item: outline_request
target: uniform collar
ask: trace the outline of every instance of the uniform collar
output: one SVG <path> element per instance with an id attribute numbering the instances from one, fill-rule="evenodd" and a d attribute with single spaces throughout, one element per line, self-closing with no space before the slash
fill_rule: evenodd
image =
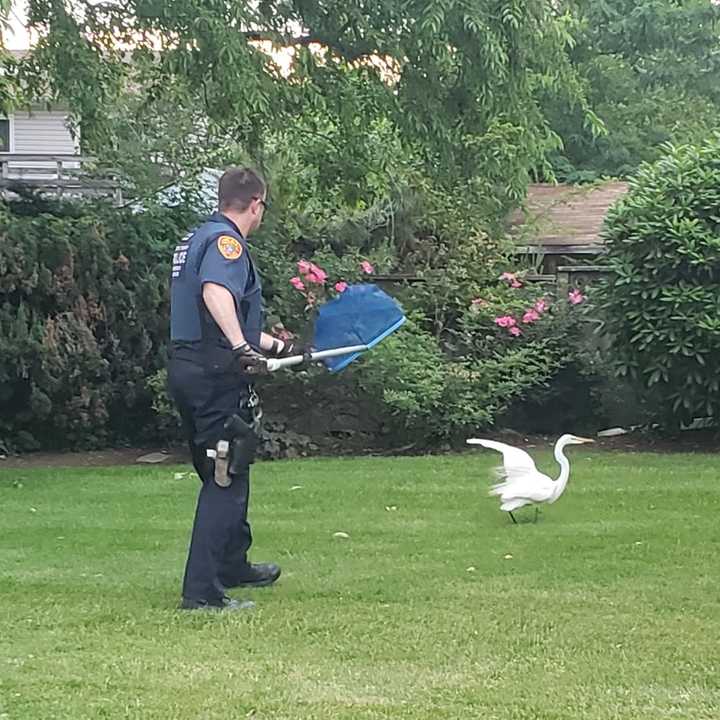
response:
<path id="1" fill-rule="evenodd" d="M 245 239 L 242 233 L 239 229 L 237 225 L 228 217 L 218 211 L 215 211 L 210 218 L 210 221 L 225 223 L 231 227 L 231 229 L 238 233 L 243 239 Z"/>

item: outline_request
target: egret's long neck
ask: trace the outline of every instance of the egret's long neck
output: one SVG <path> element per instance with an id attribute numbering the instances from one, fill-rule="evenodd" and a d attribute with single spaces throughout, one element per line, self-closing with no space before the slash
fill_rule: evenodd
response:
<path id="1" fill-rule="evenodd" d="M 560 474 L 555 484 L 552 498 L 550 502 L 557 500 L 564 491 L 568 481 L 570 473 L 570 467 L 568 459 L 563 453 L 564 443 L 557 442 L 554 451 L 555 460 L 559 463 L 561 470 Z"/>

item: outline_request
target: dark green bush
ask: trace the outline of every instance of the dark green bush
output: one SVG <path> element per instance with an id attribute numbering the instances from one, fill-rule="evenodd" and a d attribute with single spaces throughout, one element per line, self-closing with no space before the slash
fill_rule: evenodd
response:
<path id="1" fill-rule="evenodd" d="M 720 134 L 698 146 L 666 146 L 666 155 L 656 163 L 643 165 L 631 183 L 630 192 L 610 212 L 607 222 L 608 263 L 612 274 L 603 289 L 601 307 L 619 372 L 643 387 L 645 400 L 657 409 L 658 417 L 670 426 L 699 417 L 720 416 L 720 381 L 717 370 L 720 353 Z"/>
<path id="2" fill-rule="evenodd" d="M 0 437 L 19 449 L 41 446 L 47 448 L 104 446 L 109 443 L 136 442 L 154 437 L 151 394 L 145 382 L 148 376 L 164 365 L 167 333 L 167 258 L 172 247 L 193 216 L 185 211 L 156 209 L 139 214 L 99 204 L 78 205 L 26 201 L 0 204 Z"/>

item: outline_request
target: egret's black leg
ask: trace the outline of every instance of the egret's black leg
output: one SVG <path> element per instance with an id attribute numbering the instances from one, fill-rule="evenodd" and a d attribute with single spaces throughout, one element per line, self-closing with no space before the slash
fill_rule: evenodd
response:
<path id="1" fill-rule="evenodd" d="M 508 513 L 510 516 L 514 524 L 517 524 L 517 521 L 513 515 L 514 514 L 510 511 L 508 511 Z"/>
<path id="2" fill-rule="evenodd" d="M 539 513 L 539 509 L 536 505 L 535 509 L 535 513 L 534 522 L 536 523 L 538 519 Z"/>

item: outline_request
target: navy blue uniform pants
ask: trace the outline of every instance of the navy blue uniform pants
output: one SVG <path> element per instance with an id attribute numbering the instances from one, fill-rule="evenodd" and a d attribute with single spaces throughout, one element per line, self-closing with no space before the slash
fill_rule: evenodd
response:
<path id="1" fill-rule="evenodd" d="M 225 420 L 235 413 L 250 421 L 249 412 L 245 406 L 249 389 L 239 381 L 237 374 L 212 372 L 207 366 L 181 357 L 171 357 L 168 368 L 168 388 L 180 412 L 192 456 L 193 463 L 202 483 L 198 499 L 183 584 L 183 598 L 217 603 L 223 596 L 223 586 L 230 587 L 240 582 L 249 569 L 247 554 L 252 542 L 251 529 L 247 519 L 249 495 L 249 467 L 240 468 L 232 477 L 230 487 L 219 487 L 214 480 L 214 461 L 206 456 L 206 450 L 214 447 L 221 436 Z"/>

